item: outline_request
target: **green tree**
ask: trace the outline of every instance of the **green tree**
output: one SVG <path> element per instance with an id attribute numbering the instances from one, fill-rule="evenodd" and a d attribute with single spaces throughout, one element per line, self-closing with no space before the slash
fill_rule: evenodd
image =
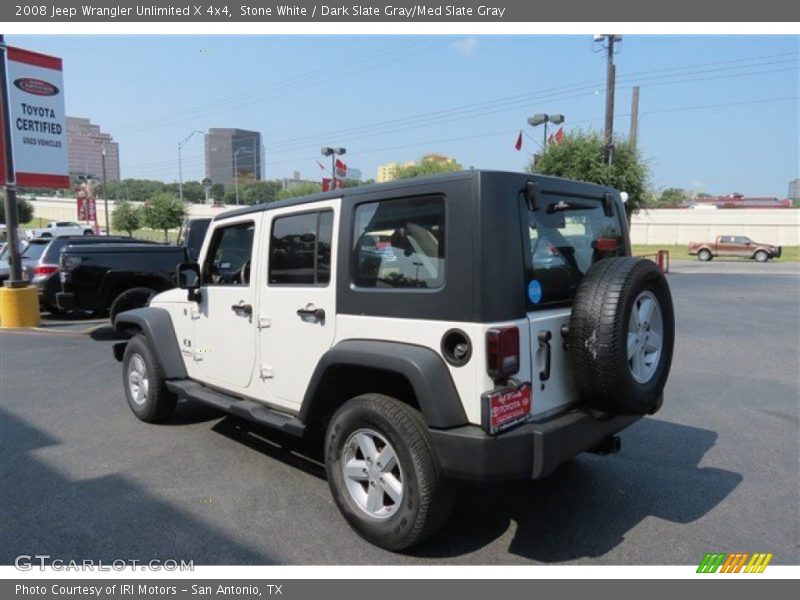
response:
<path id="1" fill-rule="evenodd" d="M 463 170 L 463 167 L 457 162 L 446 162 L 429 159 L 422 159 L 411 165 L 405 166 L 400 166 L 395 169 L 395 179 L 401 179 L 417 177 L 422 177 L 442 173 L 454 172 Z"/>
<path id="2" fill-rule="evenodd" d="M 222 202 L 225 195 L 225 186 L 220 183 L 216 183 L 211 186 L 210 191 L 210 195 L 216 203 Z"/>
<path id="3" fill-rule="evenodd" d="M 666 207 L 679 206 L 688 196 L 685 190 L 680 188 L 670 187 L 662 191 L 658 199 L 658 205 Z"/>
<path id="4" fill-rule="evenodd" d="M 263 181 L 248 183 L 240 189 L 240 198 L 243 203 L 249 205 L 271 202 L 277 199 L 278 195 L 282 188 L 282 183 L 278 180 Z"/>
<path id="5" fill-rule="evenodd" d="M 126 231 L 131 238 L 134 231 L 141 227 L 142 217 L 142 207 L 137 207 L 126 201 L 117 204 L 111 215 L 111 222 L 113 229 L 120 231 Z"/>
<path id="6" fill-rule="evenodd" d="M 626 140 L 615 139 L 612 166 L 607 166 L 604 161 L 604 139 L 600 133 L 579 131 L 570 132 L 561 142 L 550 144 L 547 149 L 536 161 L 529 164 L 526 171 L 590 182 L 613 187 L 628 194 L 628 200 L 625 205 L 628 216 L 637 211 L 646 202 L 646 192 L 649 176 L 649 170 L 636 148 Z"/>
<path id="7" fill-rule="evenodd" d="M 293 185 L 287 189 L 279 191 L 277 197 L 279 199 L 285 199 L 308 195 L 319 193 L 321 192 L 321 184 L 313 182 L 304 182 Z"/>
<path id="8" fill-rule="evenodd" d="M 173 195 L 166 193 L 160 193 L 152 197 L 144 206 L 144 222 L 146 226 L 155 229 L 161 229 L 164 233 L 165 242 L 169 242 L 168 233 L 169 229 L 176 228 L 180 226 L 187 213 L 186 205 Z"/>
<path id="9" fill-rule="evenodd" d="M 32 220 L 34 211 L 33 206 L 27 201 L 17 196 L 18 217 L 19 223 L 22 224 L 26 223 Z M 5 224 L 6 222 L 5 207 L 5 192 L 0 199 L 0 223 Z"/>

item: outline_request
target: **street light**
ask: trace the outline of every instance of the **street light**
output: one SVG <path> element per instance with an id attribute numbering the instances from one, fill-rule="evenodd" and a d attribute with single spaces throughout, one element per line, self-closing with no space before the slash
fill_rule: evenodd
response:
<path id="1" fill-rule="evenodd" d="M 558 125 L 564 122 L 565 118 L 563 114 L 555 114 L 551 115 L 542 113 L 538 113 L 528 119 L 527 123 L 533 127 L 540 125 L 544 125 L 543 146 L 543 150 L 546 150 L 547 144 L 547 126 L 548 122 Z"/>
<path id="2" fill-rule="evenodd" d="M 102 168 L 103 188 L 104 211 L 105 221 L 105 227 L 106 235 L 110 235 L 111 233 L 109 221 L 108 195 L 107 192 L 106 169 L 106 144 L 104 140 L 102 144 L 101 161 Z"/>
<path id="3" fill-rule="evenodd" d="M 331 189 L 336 189 L 336 171 L 335 164 L 336 156 L 339 155 L 340 156 L 346 154 L 346 148 L 341 147 L 337 148 L 327 147 L 321 147 L 321 154 L 324 156 L 331 156 L 332 172 L 332 184 Z"/>
<path id="4" fill-rule="evenodd" d="M 245 147 L 241 147 L 234 152 L 234 169 L 235 189 L 236 205 L 239 205 L 239 198 L 238 175 L 238 156 L 240 152 L 247 152 L 251 153 L 254 152 L 250 149 Z M 255 162 L 255 156 L 254 159 Z"/>
<path id="5" fill-rule="evenodd" d="M 183 201 L 182 173 L 182 168 L 181 151 L 183 146 L 185 146 L 196 133 L 204 134 L 205 132 L 201 130 L 194 130 L 184 139 L 178 143 L 177 147 L 178 149 L 178 156 L 179 178 L 179 196 L 182 203 Z"/>

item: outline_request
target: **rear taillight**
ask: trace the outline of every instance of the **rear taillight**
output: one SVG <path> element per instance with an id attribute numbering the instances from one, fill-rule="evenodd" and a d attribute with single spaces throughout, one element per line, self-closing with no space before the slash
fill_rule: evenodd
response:
<path id="1" fill-rule="evenodd" d="M 515 327 L 488 329 L 486 338 L 487 350 L 487 370 L 490 376 L 495 379 L 504 379 L 518 372 L 520 365 L 519 329 Z"/>
<path id="2" fill-rule="evenodd" d="M 603 252 L 610 252 L 615 251 L 617 247 L 617 243 L 616 239 L 610 238 L 598 238 L 595 243 L 596 250 Z"/>
<path id="3" fill-rule="evenodd" d="M 33 271 L 34 276 L 48 276 L 57 273 L 60 268 L 56 265 L 44 264 L 40 264 L 35 267 Z"/>

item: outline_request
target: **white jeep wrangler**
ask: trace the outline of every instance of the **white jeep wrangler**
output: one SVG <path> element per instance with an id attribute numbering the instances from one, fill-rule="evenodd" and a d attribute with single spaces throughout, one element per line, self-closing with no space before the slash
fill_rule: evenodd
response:
<path id="1" fill-rule="evenodd" d="M 652 261 L 631 257 L 626 218 L 618 191 L 594 185 L 527 174 L 473 171 L 354 188 L 229 211 L 213 219 L 197 262 L 178 267 L 179 287 L 153 297 L 148 307 L 120 313 L 114 326 L 131 339 L 115 346 L 115 356 L 122 361 L 124 390 L 131 409 L 143 422 L 167 421 L 179 398 L 189 398 L 297 436 L 324 436 L 326 470 L 333 497 L 348 523 L 368 541 L 391 550 L 402 550 L 432 534 L 445 520 L 451 506 L 448 479 L 494 480 L 543 477 L 582 451 L 606 453 L 619 449 L 618 431 L 660 408 L 673 352 L 674 318 L 668 282 Z"/>

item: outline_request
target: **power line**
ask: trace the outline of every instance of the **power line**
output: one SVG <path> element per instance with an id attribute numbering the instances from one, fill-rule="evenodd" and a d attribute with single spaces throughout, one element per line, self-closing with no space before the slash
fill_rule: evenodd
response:
<path id="1" fill-rule="evenodd" d="M 515 101 L 485 101 L 442 110 L 394 119 L 361 126 L 272 142 L 269 147 L 272 152 L 293 150 L 322 137 L 346 137 L 348 141 L 380 134 L 392 133 L 470 118 L 514 110 L 527 105 L 533 99 L 565 100 L 595 94 L 594 86 L 575 87 L 575 83 L 547 90 L 543 93 L 509 96 Z M 619 79 L 624 82 L 635 79 L 639 82 L 654 81 L 640 86 L 668 85 L 679 83 L 710 80 L 781 72 L 795 69 L 780 69 L 768 71 L 752 71 L 710 77 L 673 79 L 682 75 L 708 75 L 716 72 L 792 63 L 798 61 L 796 57 L 791 59 L 731 67 L 688 71 L 682 66 L 682 73 L 673 75 L 652 75 L 645 77 L 636 77 L 629 75 Z M 757 58 L 749 58 L 698 65 L 697 67 L 753 61 Z M 403 123 L 403 127 L 391 128 L 390 124 Z M 527 97 L 524 103 L 515 100 L 522 97 Z M 567 90 L 578 92 L 571 95 L 565 94 Z M 796 55 L 796 53 L 786 53 L 784 55 Z M 159 161 L 165 164 L 172 161 Z M 361 135 L 352 135 L 360 131 Z M 667 69 L 673 71 L 678 68 Z M 557 92 L 550 90 L 562 90 Z"/>

